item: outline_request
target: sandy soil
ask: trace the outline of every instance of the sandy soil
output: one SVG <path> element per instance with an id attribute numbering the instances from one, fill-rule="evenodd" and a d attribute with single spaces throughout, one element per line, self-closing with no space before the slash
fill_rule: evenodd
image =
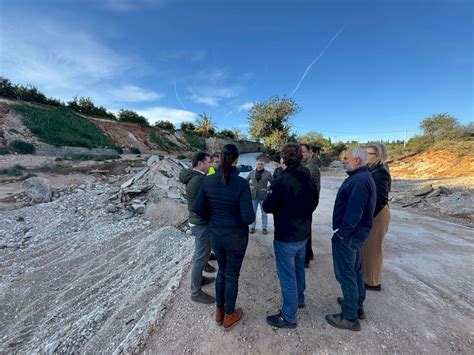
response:
<path id="1" fill-rule="evenodd" d="M 473 318 L 472 279 L 474 243 L 474 231 L 470 228 L 396 208 L 392 208 L 393 218 L 385 245 L 385 265 L 382 292 L 368 292 L 366 303 L 367 320 L 362 321 L 362 331 L 358 333 L 336 329 L 327 325 L 323 315 L 340 311 L 335 299 L 342 294 L 334 277 L 330 244 L 331 231 L 330 220 L 335 194 L 342 180 L 335 177 L 323 180 L 321 204 L 316 211 L 313 226 L 313 245 L 315 252 L 315 259 L 307 273 L 306 308 L 298 312 L 298 329 L 292 330 L 274 329 L 266 324 L 265 317 L 277 311 L 280 305 L 280 291 L 276 275 L 272 244 L 272 233 L 266 236 L 258 233 L 251 238 L 241 273 L 238 305 L 243 307 L 245 313 L 243 321 L 228 333 L 214 323 L 214 307 L 196 304 L 189 300 L 189 272 L 178 290 L 172 306 L 154 333 L 146 343 L 145 353 L 292 353 L 473 353 Z M 213 294 L 213 285 L 206 289 Z"/>

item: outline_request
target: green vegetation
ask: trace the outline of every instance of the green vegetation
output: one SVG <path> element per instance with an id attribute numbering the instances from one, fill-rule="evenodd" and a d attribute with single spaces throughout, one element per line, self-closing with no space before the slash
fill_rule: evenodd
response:
<path id="1" fill-rule="evenodd" d="M 107 147 L 112 148 L 116 147 L 114 143 L 97 127 L 85 118 L 64 107 L 57 107 L 34 105 L 16 104 L 12 107 L 17 111 L 23 114 L 23 123 L 29 128 L 32 133 L 37 135 L 41 141 L 54 146 L 79 146 L 89 148 L 93 148 L 98 147 L 103 148 Z"/>
<path id="2" fill-rule="evenodd" d="M 199 117 L 196 122 L 195 131 L 196 132 L 202 135 L 207 137 L 214 136 L 217 128 L 215 124 L 213 123 L 212 118 L 205 113 L 203 112 L 204 113 L 198 115 Z"/>
<path id="3" fill-rule="evenodd" d="M 0 155 L 6 155 L 10 154 L 10 153 L 8 149 L 9 148 L 0 147 Z"/>
<path id="4" fill-rule="evenodd" d="M 68 160 L 77 161 L 91 161 L 89 160 L 100 161 L 111 160 L 120 159 L 120 155 L 104 155 L 84 154 L 76 154 L 69 158 L 68 159 Z"/>
<path id="5" fill-rule="evenodd" d="M 216 133 L 216 137 L 221 138 L 235 139 L 235 135 L 233 131 L 232 130 L 224 129 Z"/>
<path id="6" fill-rule="evenodd" d="M 0 169 L 0 175 L 15 176 L 21 176 L 25 170 L 26 169 L 22 166 L 18 164 L 11 168 L 6 168 Z"/>
<path id="7" fill-rule="evenodd" d="M 249 112 L 248 118 L 249 128 L 249 132 L 252 138 L 258 140 L 262 139 L 265 147 L 271 151 L 277 151 L 287 142 L 294 139 L 290 134 L 290 117 L 298 113 L 300 109 L 297 102 L 290 98 L 273 96 L 266 102 L 255 103 Z"/>
<path id="8" fill-rule="evenodd" d="M 177 157 L 178 160 L 181 160 L 186 159 L 186 156 L 181 154 L 178 154 Z"/>
<path id="9" fill-rule="evenodd" d="M 165 120 L 161 120 L 163 121 L 157 121 L 154 125 L 156 128 L 173 131 L 175 130 L 175 127 L 173 123 L 172 122 Z"/>
<path id="10" fill-rule="evenodd" d="M 132 154 L 139 154 L 137 155 L 141 154 L 141 153 L 140 149 L 135 147 L 131 147 L 130 150 Z"/>
<path id="11" fill-rule="evenodd" d="M 180 126 L 181 130 L 184 131 L 191 131 L 189 132 L 195 131 L 196 126 L 193 123 L 189 122 L 182 122 Z"/>
<path id="12" fill-rule="evenodd" d="M 118 112 L 117 116 L 119 121 L 124 122 L 136 123 L 143 127 L 150 127 L 150 125 L 148 121 L 144 116 L 140 115 L 134 111 L 132 110 L 120 109 Z"/>
<path id="13" fill-rule="evenodd" d="M 94 104 L 90 98 L 85 98 L 83 97 L 77 98 L 77 96 L 67 103 L 68 108 L 79 113 L 96 117 L 100 117 L 109 119 L 116 120 L 115 115 L 107 111 L 107 109 L 102 106 L 98 107 Z"/>
<path id="14" fill-rule="evenodd" d="M 0 96 L 3 97 L 15 100 L 20 100 L 39 103 L 54 106 L 58 106 L 65 105 L 58 100 L 52 98 L 48 98 L 35 87 L 30 85 L 25 86 L 12 84 L 10 80 L 6 78 L 0 76 Z"/>
<path id="15" fill-rule="evenodd" d="M 7 147 L 10 152 L 12 152 L 20 154 L 34 154 L 36 149 L 35 148 L 33 144 L 19 140 L 14 140 Z"/>
<path id="16" fill-rule="evenodd" d="M 155 131 L 155 132 L 149 135 L 149 137 L 150 141 L 154 143 L 160 147 L 163 151 L 168 151 L 166 152 L 173 151 L 177 151 L 181 150 L 179 146 L 174 142 L 169 139 L 165 136 L 159 134 L 159 131 Z"/>
<path id="17" fill-rule="evenodd" d="M 184 132 L 184 135 L 189 145 L 189 149 L 192 151 L 198 151 L 205 150 L 206 148 L 205 142 L 203 138 L 200 136 L 194 133 L 190 132 Z"/>

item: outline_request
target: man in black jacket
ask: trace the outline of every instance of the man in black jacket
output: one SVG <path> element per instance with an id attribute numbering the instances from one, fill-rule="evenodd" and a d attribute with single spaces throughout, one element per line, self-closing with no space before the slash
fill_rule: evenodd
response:
<path id="1" fill-rule="evenodd" d="M 179 181 L 186 185 L 186 195 L 188 203 L 189 219 L 189 224 L 195 238 L 195 249 L 193 257 L 191 273 L 191 300 L 198 303 L 211 304 L 216 300 L 211 296 L 201 290 L 201 285 L 207 284 L 215 280 L 214 278 L 201 276 L 211 252 L 211 247 L 210 238 L 208 232 L 208 221 L 197 214 L 193 211 L 197 196 L 205 177 L 209 170 L 210 166 L 210 158 L 209 154 L 202 152 L 198 152 L 193 157 L 192 161 L 193 169 L 182 170 L 179 176 Z"/>
<path id="2" fill-rule="evenodd" d="M 337 298 L 341 306 L 341 314 L 326 315 L 327 322 L 334 327 L 356 331 L 361 329 L 358 319 L 365 319 L 363 304 L 365 297 L 365 287 L 361 264 L 361 248 L 367 238 L 371 228 L 376 199 L 376 190 L 375 183 L 367 167 L 367 152 L 365 147 L 355 147 L 346 151 L 343 164 L 349 176 L 343 183 L 337 193 L 333 214 L 333 226 L 334 234 L 332 238 L 332 246 L 334 270 L 336 278 L 342 288 L 343 298 Z"/>
<path id="3" fill-rule="evenodd" d="M 300 146 L 294 143 L 288 143 L 282 149 L 281 156 L 286 167 L 283 174 L 272 183 L 270 193 L 263 205 L 264 212 L 274 214 L 274 248 L 277 272 L 281 287 L 283 302 L 281 310 L 278 314 L 267 317 L 267 323 L 273 326 L 281 328 L 295 328 L 297 308 L 304 307 L 305 274 L 304 265 L 306 240 L 311 236 L 311 228 L 312 214 L 317 204 L 317 191 L 309 170 L 301 165 L 302 153 Z"/>

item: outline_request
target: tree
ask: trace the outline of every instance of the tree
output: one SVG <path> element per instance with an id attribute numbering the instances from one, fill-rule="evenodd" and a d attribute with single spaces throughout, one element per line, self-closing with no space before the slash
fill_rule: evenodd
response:
<path id="1" fill-rule="evenodd" d="M 124 122 L 138 123 L 142 126 L 149 126 L 149 122 L 148 121 L 145 117 L 140 115 L 134 111 L 131 110 L 121 109 L 118 112 L 118 120 Z"/>
<path id="2" fill-rule="evenodd" d="M 201 118 L 197 118 L 195 131 L 196 131 L 206 136 L 214 135 L 217 128 L 215 124 L 212 122 L 212 118 L 205 113 L 203 112 L 204 113 L 197 115 Z"/>
<path id="3" fill-rule="evenodd" d="M 298 104 L 291 98 L 273 96 L 266 102 L 255 103 L 249 112 L 248 120 L 249 124 L 249 132 L 251 137 L 257 140 L 262 139 L 266 147 L 277 151 L 290 139 L 290 127 L 289 122 L 291 116 L 297 114 L 300 110 Z"/>
<path id="4" fill-rule="evenodd" d="M 235 135 L 233 131 L 232 130 L 224 129 L 216 133 L 216 136 L 222 138 L 226 138 L 235 139 Z"/>
<path id="5" fill-rule="evenodd" d="M 423 134 L 427 136 L 433 140 L 438 139 L 443 139 L 460 138 L 466 134 L 465 130 L 460 126 L 456 118 L 446 113 L 441 114 L 436 114 L 424 119 L 420 124 L 420 128 L 423 130 Z"/>
<path id="6" fill-rule="evenodd" d="M 0 96 L 8 98 L 16 98 L 15 93 L 15 86 L 11 83 L 9 79 L 0 76 Z"/>
<path id="7" fill-rule="evenodd" d="M 175 127 L 173 123 L 167 120 L 160 120 L 162 121 L 158 121 L 153 125 L 157 128 L 163 129 L 166 130 L 175 130 Z"/>
<path id="8" fill-rule="evenodd" d="M 182 131 L 191 131 L 189 132 L 195 131 L 195 125 L 191 122 L 182 122 L 180 127 Z"/>

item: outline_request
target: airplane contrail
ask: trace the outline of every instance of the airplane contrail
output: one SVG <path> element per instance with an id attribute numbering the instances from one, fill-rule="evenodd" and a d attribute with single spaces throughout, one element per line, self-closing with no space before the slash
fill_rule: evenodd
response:
<path id="1" fill-rule="evenodd" d="M 312 66 L 322 57 L 325 52 L 344 29 L 345 25 L 331 38 L 331 39 L 324 49 L 322 51 L 309 65 L 306 69 L 297 85 L 291 94 L 290 97 L 292 97 L 298 89 L 308 73 Z"/>
<path id="2" fill-rule="evenodd" d="M 184 104 L 182 102 L 178 94 L 177 90 L 176 81 L 174 81 L 174 89 L 176 97 L 181 105 L 186 111 L 188 110 Z"/>

